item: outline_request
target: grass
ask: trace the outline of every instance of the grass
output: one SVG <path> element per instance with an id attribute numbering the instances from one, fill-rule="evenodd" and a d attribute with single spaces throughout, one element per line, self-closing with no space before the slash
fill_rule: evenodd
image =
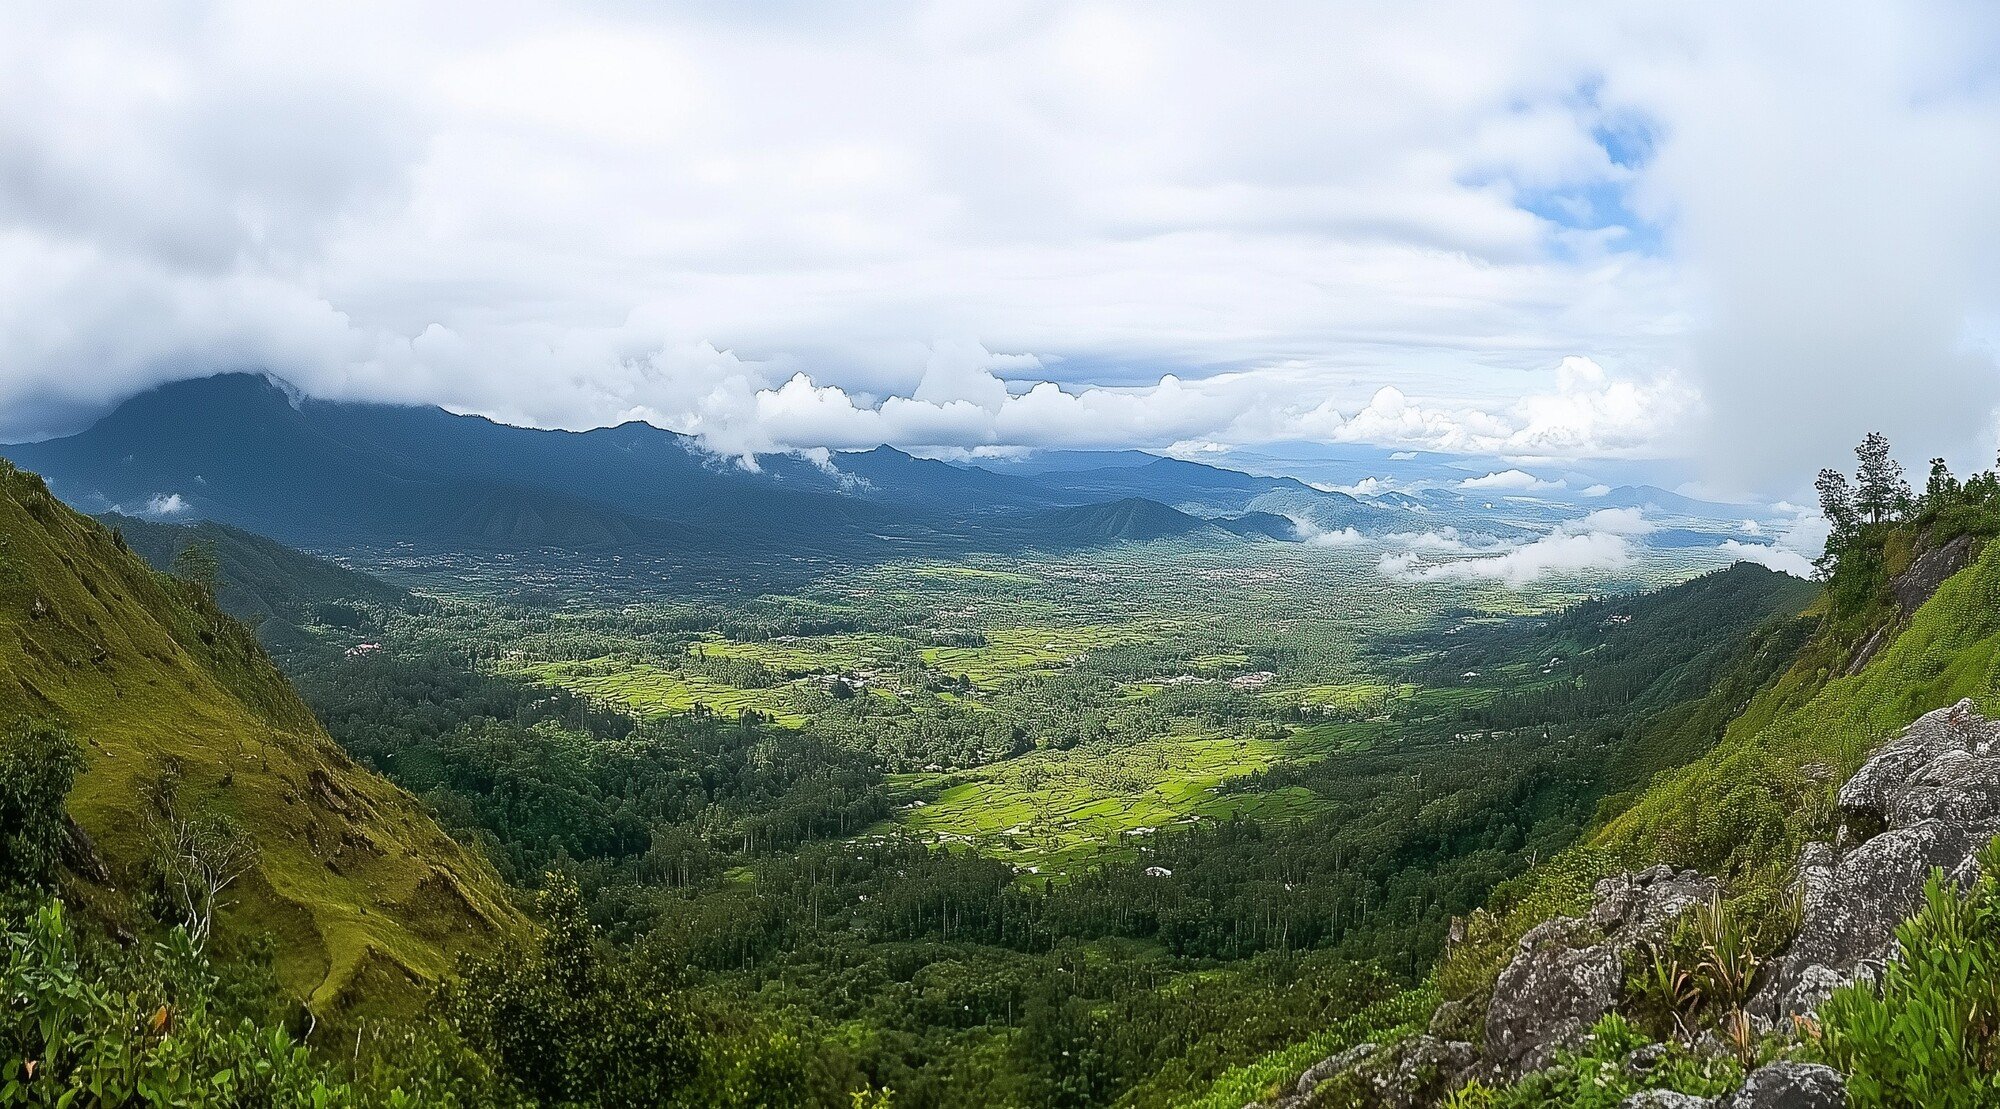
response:
<path id="1" fill-rule="evenodd" d="M 1263 792 L 1229 793 L 1217 789 L 1228 780 L 1269 767 L 1295 749 L 1290 742 L 1240 738 L 1172 737 L 1122 746 L 1099 742 L 1064 751 L 1039 751 L 964 775 L 906 775 L 902 782 L 909 796 L 935 795 L 902 813 L 898 823 L 906 830 L 952 845 L 960 845 L 1050 877 L 1070 872 L 1106 854 L 1130 854 L 1140 849 L 1149 830 L 1194 820 L 1223 820 L 1235 815 L 1268 821 L 1306 817 L 1322 802 L 1311 792 L 1296 788 Z M 1298 750 L 1318 750 L 1308 742 Z"/>
<path id="2" fill-rule="evenodd" d="M 151 847 L 143 798 L 171 760 L 179 766 L 184 804 L 234 817 L 260 847 L 257 867 L 231 890 L 235 903 L 222 916 L 224 939 L 265 932 L 275 939 L 275 971 L 282 985 L 323 1015 L 408 1007 L 418 999 L 417 985 L 446 971 L 455 952 L 485 950 L 524 926 L 489 865 L 448 838 L 414 799 L 354 763 L 327 737 L 248 633 L 187 587 L 155 576 L 102 526 L 63 507 L 34 479 L 0 463 L 0 629 L 0 731 L 23 719 L 53 719 L 84 745 L 87 764 L 68 801 L 71 813 L 90 835 L 121 890 L 140 888 Z"/>
<path id="3" fill-rule="evenodd" d="M 998 628 L 985 633 L 986 645 L 978 647 L 926 647 L 920 654 L 926 666 L 950 676 L 965 676 L 977 687 L 991 690 L 1023 674 L 1060 667 L 1094 649 L 1148 642 L 1172 631 L 1164 625 L 1149 631 L 1130 626 L 1087 624 L 1072 627 L 1026 626 Z"/>
<path id="4" fill-rule="evenodd" d="M 762 689 L 741 689 L 697 674 L 677 672 L 649 664 L 608 658 L 534 664 L 523 671 L 537 681 L 620 706 L 641 717 L 692 712 L 698 705 L 718 714 L 731 716 L 751 711 L 767 715 L 780 724 L 793 727 L 804 725 L 806 718 L 793 707 L 784 686 Z"/>
<path id="5" fill-rule="evenodd" d="M 688 653 L 697 657 L 741 660 L 759 663 L 774 673 L 789 677 L 813 674 L 846 672 L 889 664 L 908 642 L 889 635 L 859 634 L 833 636 L 793 637 L 756 641 L 731 640 L 715 635 L 689 646 Z"/>

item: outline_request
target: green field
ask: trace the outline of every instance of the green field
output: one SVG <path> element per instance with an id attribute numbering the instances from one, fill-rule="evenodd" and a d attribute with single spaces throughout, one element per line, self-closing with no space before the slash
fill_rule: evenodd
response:
<path id="1" fill-rule="evenodd" d="M 1229 792 L 1222 787 L 1229 781 L 1267 768 L 1284 759 L 1324 757 L 1334 737 L 1309 730 L 1280 740 L 1208 737 L 1173 737 L 1128 745 L 1094 744 L 1065 751 L 1036 752 L 972 773 L 906 775 L 897 783 L 910 798 L 896 822 L 902 829 L 942 845 L 968 848 L 1013 864 L 1025 875 L 1056 877 L 1075 872 L 1104 855 L 1144 853 L 1146 837 L 1160 827 L 1240 817 L 1283 821 L 1308 816 L 1322 803 L 1310 792 L 1296 788 L 1257 792 Z"/>
<path id="2" fill-rule="evenodd" d="M 747 711 L 763 714 L 784 725 L 800 726 L 806 717 L 794 708 L 787 687 L 764 689 L 740 689 L 698 675 L 665 670 L 650 664 L 604 659 L 546 663 L 528 667 L 523 671 L 535 680 L 618 705 L 640 716 L 687 713 L 699 707 L 723 715 L 737 715 Z"/>
<path id="3" fill-rule="evenodd" d="M 978 647 L 926 647 L 920 654 L 926 665 L 949 676 L 963 675 L 980 688 L 994 688 L 1027 672 L 1050 669 L 1077 662 L 1092 650 L 1149 641 L 1170 633 L 1172 628 L 1141 630 L 1137 628 L 1095 624 L 1063 627 L 1051 626 L 1005 627 L 985 632 L 986 645 Z"/>

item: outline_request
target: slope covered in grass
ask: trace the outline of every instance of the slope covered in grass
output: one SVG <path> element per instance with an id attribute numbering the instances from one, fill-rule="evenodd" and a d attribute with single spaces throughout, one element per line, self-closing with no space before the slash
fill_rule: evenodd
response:
<path id="1" fill-rule="evenodd" d="M 67 728 L 83 748 L 87 766 L 70 796 L 71 813 L 91 837 L 121 891 L 142 890 L 152 843 L 152 794 L 164 775 L 177 772 L 183 807 L 232 819 L 256 842 L 256 867 L 232 888 L 221 926 L 226 936 L 271 935 L 275 970 L 284 987 L 323 1013 L 398 1006 L 415 997 L 415 986 L 446 971 L 455 952 L 485 950 L 522 926 L 490 866 L 449 839 L 411 797 L 349 760 L 327 736 L 248 633 L 195 587 L 155 574 L 106 527 L 61 505 L 39 479 L 0 462 L 0 736 L 24 721 L 50 720 Z"/>

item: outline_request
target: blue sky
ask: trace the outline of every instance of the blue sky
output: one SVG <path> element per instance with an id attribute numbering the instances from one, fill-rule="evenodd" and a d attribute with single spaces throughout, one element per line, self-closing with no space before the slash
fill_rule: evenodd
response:
<path id="1" fill-rule="evenodd" d="M 946 454 L 1071 445 L 1222 452 L 1273 442 L 1360 443 L 1464 452 L 1525 463 L 1672 458 L 1720 488 L 1788 491 L 1873 426 L 1927 454 L 1983 461 L 1994 444 L 1992 326 L 2000 237 L 1994 14 L 1971 3 L 1367 3 L 1066 3 L 637 6 L 497 3 L 474 22 L 453 5 L 197 3 L 147 11 L 20 5 L 0 46 L 0 439 L 59 432 L 153 381 L 232 368 L 270 369 L 319 394 L 434 403 L 552 427 L 646 418 L 731 452 L 891 443 Z"/>

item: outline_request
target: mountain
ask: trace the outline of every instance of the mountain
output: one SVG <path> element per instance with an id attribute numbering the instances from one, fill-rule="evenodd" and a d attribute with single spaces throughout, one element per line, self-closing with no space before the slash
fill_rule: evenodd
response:
<path id="1" fill-rule="evenodd" d="M 1028 531 L 1046 545 L 1081 546 L 1187 537 L 1206 531 L 1218 531 L 1241 537 L 1297 540 L 1297 529 L 1289 519 L 1264 512 L 1232 517 L 1202 518 L 1185 513 L 1156 501 L 1133 497 L 1114 501 L 1047 511 L 1027 520 Z"/>
<path id="2" fill-rule="evenodd" d="M 2000 551 L 2000 479 L 1988 472 L 1926 499 L 1905 519 L 1864 526 L 1840 542 L 1825 586 L 1787 581 L 1784 592 L 1812 597 L 1799 619 L 1768 624 L 1717 671 L 1714 656 L 1674 683 L 1708 690 L 1694 701 L 1646 705 L 1641 673 L 1603 675 L 1598 694 L 1638 705 L 1637 725 L 1614 736 L 1613 756 L 1641 785 L 1605 800 L 1581 841 L 1497 889 L 1483 908 L 1452 918 L 1452 943 L 1430 979 L 1371 1017 L 1278 1052 L 1221 1080 L 1196 1106 L 1275 1105 L 1263 1092 L 1313 1084 L 1370 1090 L 1395 1105 L 1465 1104 L 1460 1088 L 1482 1092 L 1477 1104 L 1972 1105 L 1993 1085 L 2000 1029 L 1975 1019 L 1937 1023 L 1933 1013 L 1984 1013 L 2000 942 L 1996 834 L 2000 821 Z M 1646 612 L 1614 598 L 1582 604 L 1533 634 L 1549 649 L 1566 634 L 1594 627 L 1652 641 Z M 1703 580 L 1728 588 L 1673 604 L 1690 630 L 1744 605 L 1762 572 L 1743 566 Z M 1505 629 L 1472 629 L 1433 666 L 1467 666 L 1516 637 Z M 1685 511 L 1652 490 L 1630 490 L 1628 500 Z M 1595 662 L 1614 650 L 1615 633 L 1591 651 Z"/>
<path id="3" fill-rule="evenodd" d="M 90 428 L 71 437 L 4 447 L 9 459 L 42 473 L 63 498 L 90 511 L 212 520 L 301 547 L 340 551 L 633 553 L 705 567 L 781 566 L 788 558 L 857 559 L 1025 546 L 1071 539 L 1022 533 L 1024 512 L 1139 498 L 1205 517 L 1275 512 L 1331 529 L 1389 530 L 1401 513 L 1289 479 L 1254 475 L 1135 452 L 1054 452 L 1037 463 L 997 464 L 996 471 L 917 457 L 892 448 L 724 459 L 708 453 L 688 437 L 636 422 L 579 432 L 522 428 L 429 407 L 331 401 L 305 397 L 259 374 L 228 374 L 167 384 L 130 399 Z M 1280 534 L 1266 521 L 1257 534 Z"/>
<path id="4" fill-rule="evenodd" d="M 230 889 L 219 935 L 271 934 L 273 968 L 282 987 L 321 1013 L 403 1007 L 415 1000 L 418 985 L 445 973 L 457 952 L 485 952 L 524 927 L 488 863 L 450 840 L 416 800 L 353 762 L 333 743 L 249 634 L 198 588 L 155 573 L 109 528 L 62 505 L 37 477 L 0 463 L 0 735 L 33 720 L 59 724 L 83 746 L 86 765 L 69 797 L 69 808 L 105 869 L 101 899 L 144 888 L 162 817 L 157 798 L 171 791 L 182 813 L 227 818 L 256 848 L 254 866 Z M 225 535 L 233 552 L 275 558 L 264 546 Z"/>
<path id="5" fill-rule="evenodd" d="M 423 407 L 333 402 L 303 398 L 258 375 L 230 374 L 166 385 L 132 399 L 78 436 L 5 448 L 18 464 L 44 472 L 63 498 L 93 511 L 139 511 L 168 497 L 188 514 L 235 525 L 294 545 L 346 549 L 411 542 L 439 549 L 617 546 L 642 542 L 679 550 L 726 550 L 791 543 L 803 528 L 831 547 L 861 540 L 874 513 L 867 503 L 813 488 L 801 479 L 802 462 L 779 474 L 752 474 L 694 450 L 684 438 L 640 423 L 578 432 L 525 429 Z"/>

